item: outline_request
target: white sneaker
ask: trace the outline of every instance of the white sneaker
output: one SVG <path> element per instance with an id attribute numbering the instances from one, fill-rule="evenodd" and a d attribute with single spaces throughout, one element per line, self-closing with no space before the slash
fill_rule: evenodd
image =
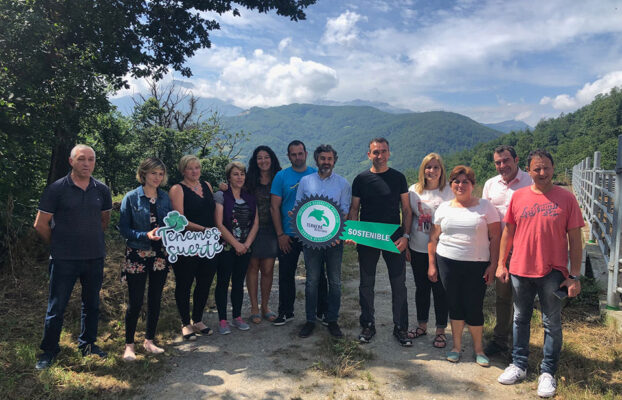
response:
<path id="1" fill-rule="evenodd" d="M 538 380 L 538 387 L 537 392 L 538 396 L 543 397 L 551 397 L 555 395 L 556 391 L 556 380 L 551 374 L 547 373 L 542 373 Z"/>
<path id="2" fill-rule="evenodd" d="M 511 385 L 516 383 L 526 378 L 526 371 L 513 364 L 510 364 L 498 378 L 499 383 L 507 385 Z"/>

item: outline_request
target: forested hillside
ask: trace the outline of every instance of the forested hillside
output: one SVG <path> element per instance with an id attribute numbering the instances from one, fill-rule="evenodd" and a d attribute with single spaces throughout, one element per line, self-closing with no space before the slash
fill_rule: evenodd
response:
<path id="1" fill-rule="evenodd" d="M 529 151 L 538 148 L 543 148 L 549 151 L 554 157 L 557 177 L 562 176 L 567 169 L 569 175 L 572 167 L 586 157 L 593 156 L 594 151 L 600 151 L 602 155 L 601 166 L 605 169 L 614 169 L 616 160 L 618 135 L 622 134 L 622 92 L 621 88 L 615 88 L 607 95 L 598 95 L 592 103 L 572 113 L 555 118 L 540 121 L 533 131 L 529 130 L 522 132 L 507 134 L 489 142 L 480 144 L 473 148 L 454 154 L 446 159 L 447 165 L 467 164 L 474 167 L 479 183 L 496 174 L 492 161 L 493 150 L 497 145 L 506 144 L 514 146 L 521 160 L 521 168 L 525 169 L 525 163 Z"/>
<path id="2" fill-rule="evenodd" d="M 486 127 L 460 114 L 439 111 L 418 113 L 390 114 L 371 107 L 343 106 L 323 106 L 304 104 L 294 104 L 285 106 L 265 109 L 253 108 L 243 115 L 221 119 L 224 125 L 230 132 L 245 131 L 250 140 L 243 145 L 242 152 L 243 158 L 247 158 L 257 145 L 264 144 L 272 147 L 283 163 L 288 164 L 286 157 L 286 146 L 291 140 L 298 139 L 304 141 L 311 153 L 316 146 L 322 143 L 329 143 L 337 149 L 339 156 L 336 170 L 350 180 L 369 165 L 366 154 L 369 140 L 374 137 L 383 136 L 389 140 L 392 153 L 391 160 L 393 167 L 403 170 L 417 166 L 425 154 L 434 151 L 444 154 L 472 147 L 478 143 L 490 140 L 498 136 L 499 132 Z"/>

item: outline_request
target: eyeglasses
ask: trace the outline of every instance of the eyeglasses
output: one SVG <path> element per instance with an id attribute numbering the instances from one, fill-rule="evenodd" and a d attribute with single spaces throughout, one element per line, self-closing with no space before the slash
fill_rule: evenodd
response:
<path id="1" fill-rule="evenodd" d="M 471 184 L 471 181 L 467 179 L 463 180 L 457 180 L 457 179 L 452 181 L 452 184 L 460 185 L 461 184 L 466 185 Z"/>

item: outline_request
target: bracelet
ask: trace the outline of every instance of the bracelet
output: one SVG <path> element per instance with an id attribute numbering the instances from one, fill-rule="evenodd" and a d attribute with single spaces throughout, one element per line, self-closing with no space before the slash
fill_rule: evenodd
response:
<path id="1" fill-rule="evenodd" d="M 282 234 L 278 234 L 277 237 L 280 237 L 285 235 L 285 233 L 280 233 Z"/>

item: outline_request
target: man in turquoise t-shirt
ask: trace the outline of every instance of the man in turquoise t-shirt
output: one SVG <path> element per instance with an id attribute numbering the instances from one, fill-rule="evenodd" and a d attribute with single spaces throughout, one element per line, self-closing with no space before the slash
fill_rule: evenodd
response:
<path id="1" fill-rule="evenodd" d="M 288 146 L 288 157 L 291 163 L 291 167 L 279 171 L 274 178 L 271 187 L 271 214 L 278 238 L 279 248 L 279 298 L 278 317 L 272 324 L 279 326 L 294 318 L 294 303 L 296 295 L 295 284 L 295 274 L 299 256 L 302 250 L 302 243 L 294 237 L 290 223 L 291 219 L 288 214 L 294 207 L 296 199 L 297 188 L 302 177 L 318 172 L 315 168 L 306 165 L 307 152 L 304 143 L 298 140 L 294 140 Z M 322 318 L 326 308 L 327 283 L 324 271 L 321 272 L 320 291 L 318 298 L 318 316 Z"/>

